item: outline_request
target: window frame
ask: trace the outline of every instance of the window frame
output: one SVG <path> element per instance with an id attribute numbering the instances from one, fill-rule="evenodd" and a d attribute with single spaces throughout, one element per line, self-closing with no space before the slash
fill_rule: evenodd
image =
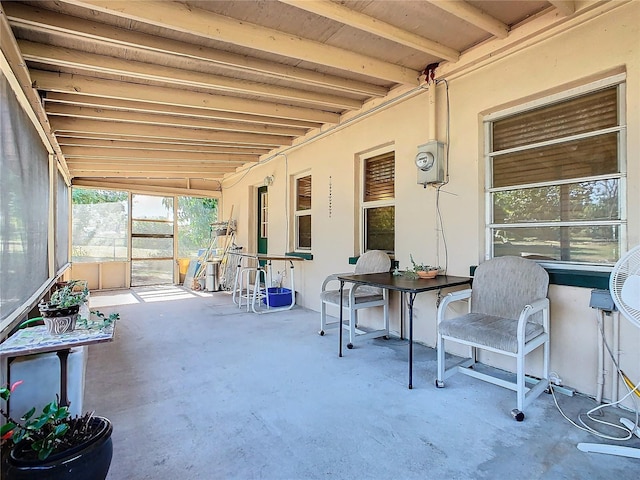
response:
<path id="1" fill-rule="evenodd" d="M 627 169 L 626 154 L 626 74 L 618 74 L 596 81 L 491 113 L 483 117 L 485 174 L 485 259 L 494 257 L 494 247 L 493 236 L 495 231 L 505 228 L 514 227 L 514 224 L 494 223 L 493 194 L 502 191 L 514 191 L 547 186 L 554 186 L 600 180 L 618 180 L 618 220 L 576 220 L 545 222 L 518 222 L 516 227 L 567 227 L 588 225 L 597 226 L 615 225 L 619 227 L 618 244 L 619 257 L 625 253 L 627 242 L 627 208 L 626 173 Z M 570 140 L 580 140 L 609 133 L 617 133 L 617 172 L 609 174 L 548 181 L 502 187 L 492 187 L 493 179 L 492 158 L 506 152 L 514 152 L 556 144 L 564 143 Z M 581 96 L 590 94 L 609 87 L 617 87 L 617 104 L 619 121 L 616 127 L 564 137 L 507 149 L 492 153 L 493 131 L 493 122 L 538 108 L 550 106 Z M 537 260 L 543 267 L 563 270 L 610 271 L 614 263 L 596 263 L 558 260 L 554 261 Z"/>
<path id="2" fill-rule="evenodd" d="M 396 150 L 394 145 L 388 146 L 369 151 L 365 154 L 359 155 L 360 165 L 360 189 L 358 193 L 359 204 L 360 248 L 360 252 L 364 253 L 369 250 L 366 239 L 368 230 L 367 219 L 367 210 L 383 207 L 393 207 L 395 214 L 396 200 L 395 194 L 396 186 L 395 180 L 396 162 Z M 366 170 L 368 161 L 377 157 L 385 156 L 393 153 L 394 177 L 394 192 L 392 198 L 365 201 L 366 190 Z M 397 228 L 394 220 L 394 247 L 393 251 L 385 250 L 392 258 L 395 253 L 395 236 Z"/>
<path id="3" fill-rule="evenodd" d="M 313 245 L 313 228 L 312 224 L 313 196 L 313 179 L 310 170 L 302 173 L 298 174 L 293 177 L 293 192 L 294 228 L 294 252 L 308 253 L 311 252 Z M 309 185 L 310 204 L 308 209 L 300 209 L 298 203 L 298 191 L 299 181 L 308 177 L 309 178 L 310 186 Z M 309 221 L 311 222 L 311 237 L 309 247 L 303 246 L 300 245 L 299 226 L 299 221 L 301 217 L 309 217 Z"/>

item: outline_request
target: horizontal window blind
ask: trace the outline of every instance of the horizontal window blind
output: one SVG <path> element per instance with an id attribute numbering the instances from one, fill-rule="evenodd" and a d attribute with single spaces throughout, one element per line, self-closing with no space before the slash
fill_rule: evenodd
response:
<path id="1" fill-rule="evenodd" d="M 307 176 L 296 179 L 296 210 L 307 210 L 311 209 L 311 176 Z"/>
<path id="2" fill-rule="evenodd" d="M 389 152 L 365 160 L 364 177 L 364 202 L 380 200 L 393 199 L 395 195 L 394 189 L 395 177 L 395 156 L 394 152 Z"/>
<path id="3" fill-rule="evenodd" d="M 496 121 L 493 124 L 493 152 L 499 151 L 545 141 L 601 130 L 619 125 L 617 102 L 617 87 L 613 86 L 606 89 L 575 98 Z"/>
<path id="4" fill-rule="evenodd" d="M 577 178 L 616 173 L 618 169 L 618 134 L 614 132 L 603 135 L 542 147 L 517 152 L 493 157 L 493 187 L 515 186 L 519 185 Z"/>

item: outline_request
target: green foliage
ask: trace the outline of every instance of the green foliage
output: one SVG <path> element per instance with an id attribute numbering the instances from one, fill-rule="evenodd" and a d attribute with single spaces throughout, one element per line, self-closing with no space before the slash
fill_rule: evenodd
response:
<path id="1" fill-rule="evenodd" d="M 186 256 L 208 245 L 211 237 L 211 223 L 218 221 L 218 203 L 217 199 L 208 198 L 186 197 L 178 197 L 178 208 L 177 212 L 178 222 L 178 234 L 179 256 Z"/>
<path id="2" fill-rule="evenodd" d="M 423 271 L 428 271 L 439 270 L 440 268 L 441 267 L 437 267 L 426 264 L 419 263 L 419 264 L 414 261 L 412 254 L 410 254 L 410 259 L 412 266 L 411 270 L 414 272 Z"/>
<path id="3" fill-rule="evenodd" d="M 417 272 L 422 271 L 427 271 L 425 272 L 436 270 L 440 270 L 440 267 L 432 266 L 427 264 L 419 263 L 415 262 L 411 253 L 410 255 L 411 267 L 402 272 L 394 272 L 395 276 L 401 274 L 409 278 L 414 279 L 419 277 Z"/>
<path id="4" fill-rule="evenodd" d="M 61 287 L 54 291 L 50 298 L 49 303 L 51 305 L 55 305 L 61 308 L 84 304 L 88 298 L 89 292 L 86 282 L 77 280 L 73 280 L 68 282 Z"/>
<path id="5" fill-rule="evenodd" d="M 72 190 L 72 200 L 73 204 L 86 204 L 107 203 L 111 203 L 129 200 L 127 192 L 105 190 L 89 189 L 74 187 Z"/>
<path id="6" fill-rule="evenodd" d="M 60 406 L 57 399 L 44 407 L 41 414 L 34 417 L 36 409 L 32 408 L 21 417 L 19 422 L 12 419 L 2 410 L 2 414 L 7 420 L 0 430 L 0 434 L 3 442 L 9 441 L 14 445 L 24 440 L 28 441 L 40 460 L 46 459 L 58 446 L 63 444 L 63 439 L 70 430 L 70 415 L 66 406 Z M 0 397 L 5 400 L 9 399 L 11 390 L 3 386 L 0 390 Z"/>
<path id="7" fill-rule="evenodd" d="M 98 329 L 102 330 L 113 324 L 115 321 L 119 319 L 119 313 L 111 313 L 107 318 L 103 312 L 97 311 L 91 311 L 90 314 L 98 318 L 98 320 L 93 320 L 82 317 L 78 318 L 76 324 L 77 328 L 89 328 Z"/>

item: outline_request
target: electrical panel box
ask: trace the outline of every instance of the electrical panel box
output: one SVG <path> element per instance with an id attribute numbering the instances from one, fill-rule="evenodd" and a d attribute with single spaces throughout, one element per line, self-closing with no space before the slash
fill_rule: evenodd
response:
<path id="1" fill-rule="evenodd" d="M 588 305 L 592 308 L 596 308 L 605 311 L 612 311 L 616 310 L 616 308 L 612 298 L 609 290 L 595 289 L 591 291 L 590 305 Z"/>
<path id="2" fill-rule="evenodd" d="M 444 150 L 444 144 L 434 140 L 418 146 L 418 151 L 415 158 L 415 162 L 417 167 L 417 183 L 424 185 L 435 183 L 443 183 L 445 173 Z"/>

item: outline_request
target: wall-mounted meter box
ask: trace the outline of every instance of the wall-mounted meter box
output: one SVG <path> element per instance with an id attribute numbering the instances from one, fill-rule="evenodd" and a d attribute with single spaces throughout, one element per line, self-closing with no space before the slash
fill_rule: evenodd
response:
<path id="1" fill-rule="evenodd" d="M 605 311 L 615 311 L 616 309 L 615 305 L 612 298 L 609 290 L 595 289 L 591 291 L 590 305 L 588 305 L 592 308 L 596 308 Z"/>
<path id="2" fill-rule="evenodd" d="M 415 159 L 415 163 L 417 168 L 417 183 L 424 185 L 435 183 L 444 183 L 444 144 L 434 140 L 419 146 Z"/>

